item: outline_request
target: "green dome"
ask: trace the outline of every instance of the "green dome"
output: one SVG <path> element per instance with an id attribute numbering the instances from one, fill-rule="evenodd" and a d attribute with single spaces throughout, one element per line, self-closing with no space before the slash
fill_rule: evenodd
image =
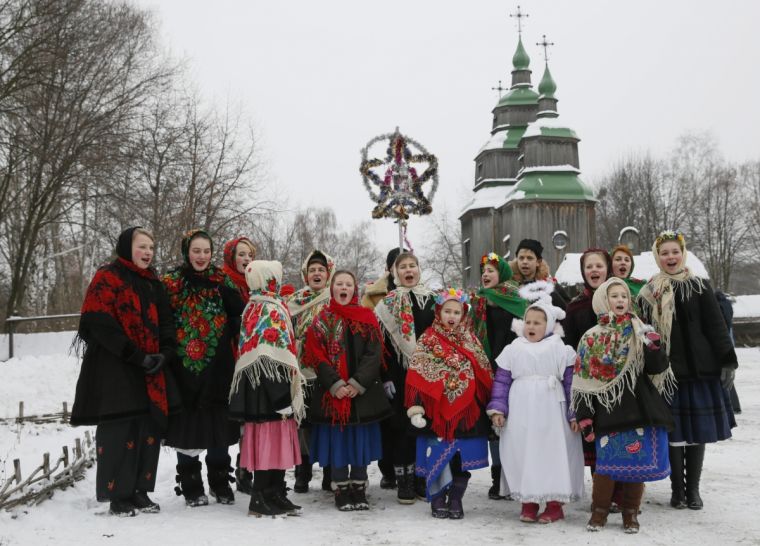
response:
<path id="1" fill-rule="evenodd" d="M 512 89 L 502 97 L 497 105 L 499 107 L 509 105 L 532 105 L 537 104 L 538 98 L 538 94 L 533 90 L 527 87 L 518 87 Z"/>
<path id="2" fill-rule="evenodd" d="M 539 94 L 544 98 L 549 98 L 554 99 L 554 93 L 556 92 L 557 86 L 553 79 L 547 64 L 542 78 L 539 84 L 538 89 Z"/>
<path id="3" fill-rule="evenodd" d="M 512 63 L 513 61 L 513 70 L 527 70 L 529 67 L 530 59 L 522 43 L 521 38 L 519 38 L 517 50 L 513 56 Z"/>
<path id="4" fill-rule="evenodd" d="M 513 195 L 519 196 L 520 199 L 529 200 L 535 199 L 545 201 L 583 201 L 592 202 L 596 201 L 592 190 L 578 177 L 577 173 L 569 170 L 565 172 L 550 171 L 546 172 L 531 172 L 518 177 L 518 181 Z"/>

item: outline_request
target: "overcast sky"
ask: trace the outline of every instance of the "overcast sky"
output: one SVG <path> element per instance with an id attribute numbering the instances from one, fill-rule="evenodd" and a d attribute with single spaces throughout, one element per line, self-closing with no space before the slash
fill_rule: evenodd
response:
<path id="1" fill-rule="evenodd" d="M 488 0 L 279 1 L 263 0 L 133 0 L 155 12 L 164 44 L 175 56 L 187 59 L 193 79 L 209 100 L 241 102 L 258 127 L 274 184 L 297 206 L 332 206 L 345 226 L 369 218 L 372 207 L 358 172 L 360 148 L 375 135 L 392 131 L 397 126 L 440 158 L 440 186 L 433 208 L 446 207 L 457 215 L 473 183 L 474 157 L 490 135 L 492 109 L 498 101 L 497 82 L 508 83 L 518 35 L 515 20 L 508 18 L 519 2 Z M 560 117 L 579 134 L 582 178 L 592 184 L 617 160 L 631 151 L 667 152 L 685 130 L 709 130 L 718 139 L 722 153 L 732 160 L 760 159 L 759 40 L 760 2 L 753 0 L 718 2 L 702 0 L 573 1 L 523 0 L 519 3 L 529 15 L 523 27 L 523 40 L 531 60 L 534 87 L 543 74 L 543 57 L 537 45 L 543 34 L 557 45 L 550 50 L 549 64 L 557 85 Z M 394 244 L 394 225 L 386 220 L 375 223 L 375 235 L 384 247 Z M 413 245 L 422 246 L 425 227 L 414 221 L 409 229 Z"/>

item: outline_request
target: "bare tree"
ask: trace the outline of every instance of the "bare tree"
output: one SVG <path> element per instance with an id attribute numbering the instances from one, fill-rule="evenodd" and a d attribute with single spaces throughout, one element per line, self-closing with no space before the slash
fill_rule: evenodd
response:
<path id="1" fill-rule="evenodd" d="M 440 209 L 432 215 L 429 228 L 427 233 L 428 239 L 422 254 L 423 260 L 423 271 L 430 280 L 441 283 L 444 287 L 449 286 L 462 287 L 464 276 L 462 268 L 461 247 L 461 227 L 457 219 L 450 214 L 445 207 Z"/>

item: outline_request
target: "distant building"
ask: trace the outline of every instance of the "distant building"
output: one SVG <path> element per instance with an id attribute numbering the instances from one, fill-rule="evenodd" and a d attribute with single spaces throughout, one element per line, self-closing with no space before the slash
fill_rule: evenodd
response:
<path id="1" fill-rule="evenodd" d="M 577 252 L 594 245 L 596 240 L 595 211 L 596 200 L 591 190 L 580 178 L 578 146 L 579 139 L 575 132 L 560 122 L 555 93 L 557 88 L 547 63 L 536 93 L 531 82 L 530 59 L 520 38 L 514 55 L 511 87 L 494 108 L 491 136 L 475 157 L 475 180 L 472 199 L 466 204 L 460 216 L 462 236 L 462 252 L 466 286 L 476 286 L 479 282 L 479 259 L 485 252 L 494 251 L 511 259 L 518 242 L 524 238 L 539 239 L 545 247 L 544 258 L 554 270 L 567 252 Z M 562 249 L 556 249 L 553 238 Z"/>

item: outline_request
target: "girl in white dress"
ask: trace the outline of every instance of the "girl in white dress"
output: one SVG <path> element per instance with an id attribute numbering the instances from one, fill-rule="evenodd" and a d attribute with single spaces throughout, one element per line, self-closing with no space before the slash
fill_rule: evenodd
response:
<path id="1" fill-rule="evenodd" d="M 525 313 L 523 331 L 496 359 L 497 369 L 492 391 L 492 398 L 486 410 L 500 436 L 500 453 L 503 471 L 503 495 L 508 482 L 511 497 L 522 502 L 521 521 L 550 523 L 564 518 L 562 503 L 578 500 L 583 494 L 583 455 L 579 429 L 568 402 L 576 354 L 573 349 L 563 343 L 558 321 L 564 317 L 564 312 L 544 299 L 529 306 Z M 539 516 L 539 503 L 547 503 L 544 512 Z"/>

